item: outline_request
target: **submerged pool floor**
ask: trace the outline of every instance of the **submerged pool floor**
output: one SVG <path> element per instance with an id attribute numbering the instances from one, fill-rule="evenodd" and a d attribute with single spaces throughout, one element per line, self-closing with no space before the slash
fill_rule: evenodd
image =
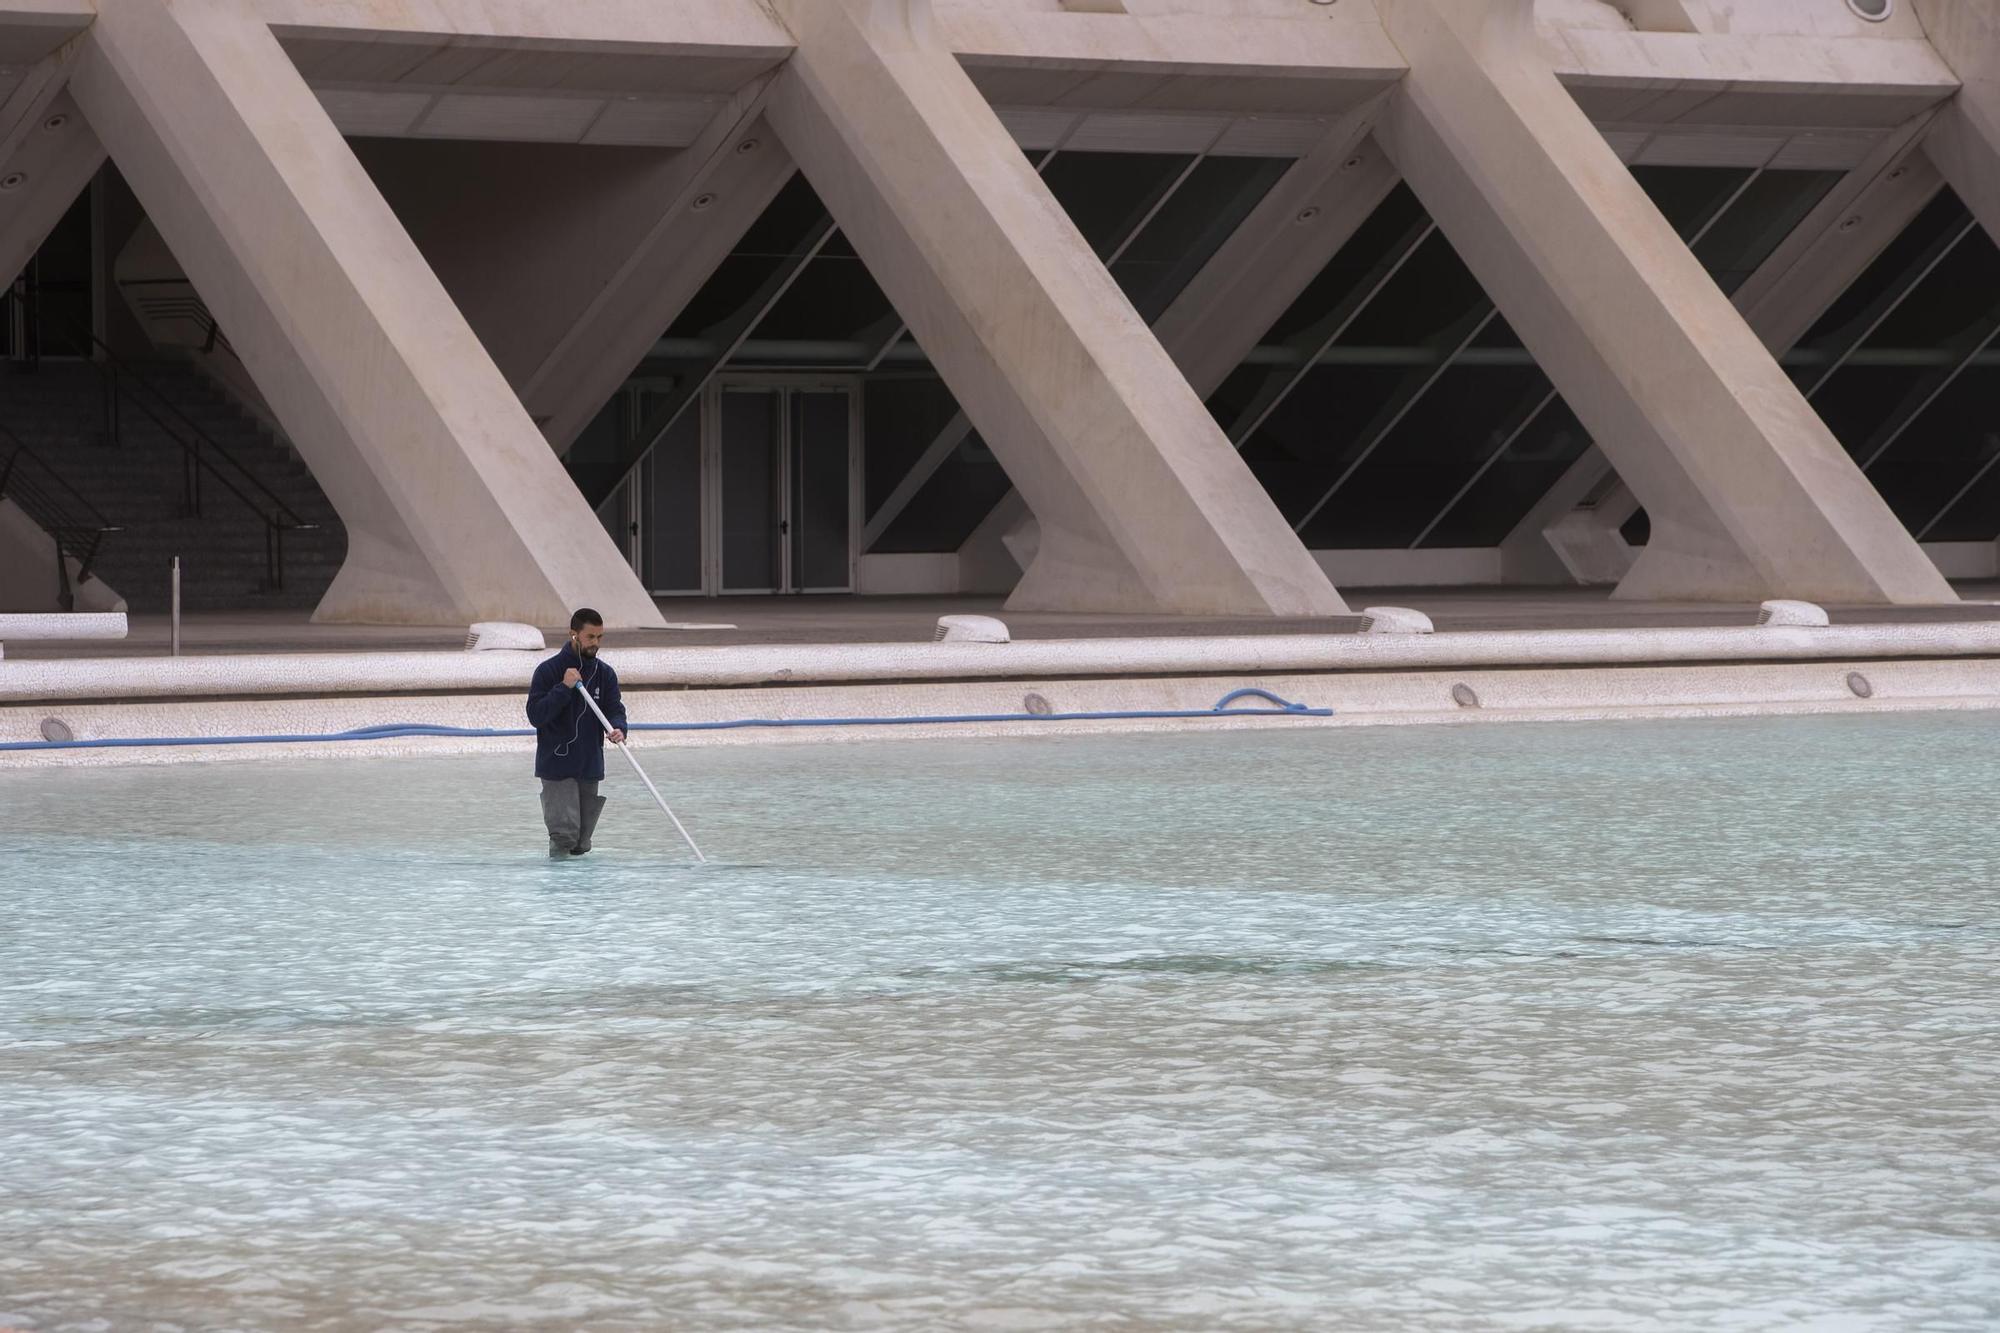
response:
<path id="1" fill-rule="evenodd" d="M 1993 830 L 2000 714 L 657 750 L 649 768 L 721 867 L 687 867 L 670 826 L 615 766 L 598 856 L 549 864 L 524 759 L 348 762 L 0 773 L 0 1328 L 289 1328 L 1984 1329 L 2000 1322 L 2000 852 Z"/>

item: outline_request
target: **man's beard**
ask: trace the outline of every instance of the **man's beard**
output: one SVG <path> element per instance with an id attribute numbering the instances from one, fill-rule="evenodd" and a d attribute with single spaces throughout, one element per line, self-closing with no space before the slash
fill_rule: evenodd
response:
<path id="1" fill-rule="evenodd" d="M 594 659 L 598 654 L 599 648 L 595 646 L 589 647 L 578 646 L 579 657 Z"/>

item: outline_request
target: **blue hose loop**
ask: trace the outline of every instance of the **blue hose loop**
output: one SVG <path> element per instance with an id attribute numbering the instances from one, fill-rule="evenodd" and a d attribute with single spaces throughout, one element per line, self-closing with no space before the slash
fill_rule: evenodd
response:
<path id="1" fill-rule="evenodd" d="M 822 728 L 875 726 L 1018 723 L 1033 724 L 1080 721 L 1210 719 L 1222 717 L 1331 717 L 1334 710 L 1292 702 L 1259 687 L 1246 687 L 1229 692 L 1207 710 L 1118 710 L 1053 713 L 1010 713 L 784 719 L 754 718 L 691 722 L 632 723 L 629 731 L 677 732 L 781 728 Z M 533 729 L 466 728 L 418 724 L 381 724 L 334 733 L 196 737 L 118 738 L 0 743 L 0 753 L 92 749 L 197 747 L 235 745 L 355 742 L 411 738 L 524 738 L 536 735 Z M 1239 700 L 1258 699 L 1270 706 L 1235 707 Z"/>

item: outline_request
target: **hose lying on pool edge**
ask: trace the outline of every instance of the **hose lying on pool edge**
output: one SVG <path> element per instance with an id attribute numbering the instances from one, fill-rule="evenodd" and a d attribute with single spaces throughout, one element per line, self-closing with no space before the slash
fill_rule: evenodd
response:
<path id="1" fill-rule="evenodd" d="M 1132 710 L 1035 713 L 1010 713 L 781 719 L 767 718 L 630 724 L 629 731 L 711 731 L 760 728 L 814 728 L 935 724 L 1044 723 L 1074 721 L 1184 719 L 1254 716 L 1283 717 L 1330 717 L 1334 710 L 1291 702 L 1262 688 L 1246 687 L 1229 692 L 1207 710 Z M 532 729 L 463 728 L 420 724 L 385 724 L 334 733 L 199 737 L 114 738 L 0 743 L 0 752 L 45 751 L 83 749 L 216 746 L 229 745 L 352 742 L 420 737 L 475 738 L 521 738 L 535 735 Z M 1259 698 L 1274 706 L 1238 708 L 1230 706 L 1242 698 Z"/>

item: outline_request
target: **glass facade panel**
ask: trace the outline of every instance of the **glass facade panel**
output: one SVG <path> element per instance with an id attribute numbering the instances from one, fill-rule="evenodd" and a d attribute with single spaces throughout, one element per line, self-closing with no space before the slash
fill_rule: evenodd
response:
<path id="1" fill-rule="evenodd" d="M 1795 378 L 1810 388 L 1814 407 L 1911 531 L 1926 540 L 1985 541 L 2000 536 L 2000 512 L 1981 500 L 1990 494 L 1990 462 L 2000 434 L 2000 370 L 1992 353 L 2000 335 L 2000 248 L 1977 227 L 1959 199 L 1947 189 L 1890 245 L 1815 326 L 1788 361 Z"/>
<path id="2" fill-rule="evenodd" d="M 701 433 L 699 407 L 684 411 L 644 465 L 641 522 L 645 553 L 642 577 L 653 592 L 700 592 L 703 586 L 702 547 Z"/>
<path id="3" fill-rule="evenodd" d="M 1500 446 L 1528 409 L 1545 392 L 1546 380 L 1533 365 L 1472 365 L 1451 366 L 1418 401 L 1300 534 L 1312 549 L 1406 547 L 1412 544 L 1464 484 L 1470 480 L 1484 458 Z"/>
<path id="4" fill-rule="evenodd" d="M 798 391 L 791 396 L 792 463 L 791 468 L 791 587 L 822 592 L 849 588 L 850 494 L 850 396 L 845 392 Z"/>
<path id="5" fill-rule="evenodd" d="M 871 520 L 941 430 L 958 415 L 957 403 L 941 380 L 933 376 L 905 377 L 867 379 L 863 389 L 864 485 L 864 512 Z"/>
<path id="6" fill-rule="evenodd" d="M 1143 319 L 1155 323 L 1292 164 L 1287 158 L 1208 158 L 1199 164 L 1111 267 L 1111 273 Z"/>
<path id="7" fill-rule="evenodd" d="M 1101 258 L 1109 255 L 1130 238 L 1149 212 L 1194 159 L 1187 155 L 1095 152 L 1058 152 L 1042 171 L 1042 179 L 1091 247 Z"/>
<path id="8" fill-rule="evenodd" d="M 728 391 L 720 395 L 722 564 L 722 590 L 726 592 L 770 591 L 777 587 L 780 568 L 780 455 L 782 394 L 770 391 Z"/>
<path id="9" fill-rule="evenodd" d="M 1451 548 L 1492 546 L 1501 543 L 1591 444 L 1589 436 L 1562 398 L 1545 388 L 1540 410 L 1529 419 L 1506 451 L 1485 470 L 1423 540 L 1423 546 Z"/>
<path id="10" fill-rule="evenodd" d="M 944 552 L 957 550 L 1009 491 L 1010 481 L 994 456 L 975 432 L 959 445 L 871 549 L 880 553 Z"/>

